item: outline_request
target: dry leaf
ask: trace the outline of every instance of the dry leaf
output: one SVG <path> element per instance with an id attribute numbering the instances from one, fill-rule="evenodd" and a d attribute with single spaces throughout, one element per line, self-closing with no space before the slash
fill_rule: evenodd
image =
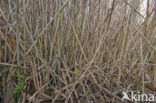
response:
<path id="1" fill-rule="evenodd" d="M 151 62 L 153 65 L 153 73 L 154 77 L 153 82 L 153 87 L 155 87 L 156 89 L 156 64 L 155 66 L 156 62 L 156 55 L 151 61 Z"/>
<path id="2" fill-rule="evenodd" d="M 154 84 L 146 84 L 145 87 L 155 92 L 156 92 L 156 88 L 153 86 L 152 85 Z"/>
<path id="3" fill-rule="evenodd" d="M 50 75 L 46 74 L 45 79 L 45 81 L 48 81 L 49 80 L 49 76 Z"/>
<path id="4" fill-rule="evenodd" d="M 0 47 L 0 63 L 2 60 L 2 49 Z"/>
<path id="5" fill-rule="evenodd" d="M 8 34 L 6 34 L 6 38 L 10 44 L 12 46 L 16 46 L 16 44 L 13 38 Z"/>
<path id="6" fill-rule="evenodd" d="M 4 95 L 4 103 L 15 103 L 13 91 L 14 87 L 13 88 L 13 83 L 14 82 L 10 81 L 4 86 L 6 87 L 6 91 Z M 5 91 L 5 90 L 4 89 L 4 91 Z"/>

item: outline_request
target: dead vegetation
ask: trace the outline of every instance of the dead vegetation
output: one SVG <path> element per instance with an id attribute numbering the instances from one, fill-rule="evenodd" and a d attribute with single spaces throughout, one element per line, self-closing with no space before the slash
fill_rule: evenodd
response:
<path id="1" fill-rule="evenodd" d="M 121 103 L 122 91 L 140 91 L 153 93 L 156 89 L 156 69 L 155 64 L 156 36 L 156 21 L 155 2 L 151 0 L 148 0 L 146 7 L 142 9 L 141 6 L 144 0 L 1 0 L 0 3 L 0 69 L 0 101 L 7 103 L 11 102 L 18 103 L 25 103 L 29 102 L 38 103 L 115 103 Z M 141 13 L 146 10 L 145 14 Z"/>

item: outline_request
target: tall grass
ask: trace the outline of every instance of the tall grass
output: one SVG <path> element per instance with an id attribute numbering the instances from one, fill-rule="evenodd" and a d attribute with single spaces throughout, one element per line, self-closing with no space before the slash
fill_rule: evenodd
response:
<path id="1" fill-rule="evenodd" d="M 141 2 L 144 1 L 138 0 L 135 4 L 128 0 L 2 0 L 0 5 L 0 44 L 0 56 L 1 60 L 0 62 L 1 90 L 3 91 L 3 95 L 0 94 L 1 100 L 5 102 L 13 100 L 14 102 L 25 103 L 28 101 L 36 103 L 44 102 L 47 103 L 93 103 L 98 103 L 121 102 L 122 95 L 122 91 L 136 91 L 151 92 L 156 91 L 154 84 L 155 84 L 155 77 L 154 57 L 156 48 L 155 47 L 155 13 L 154 6 L 149 2 L 153 1 L 148 0 L 146 12 L 146 16 L 142 14 L 140 10 Z M 9 35 L 11 39 L 7 39 L 6 35 Z M 12 45 L 13 41 L 16 45 Z"/>

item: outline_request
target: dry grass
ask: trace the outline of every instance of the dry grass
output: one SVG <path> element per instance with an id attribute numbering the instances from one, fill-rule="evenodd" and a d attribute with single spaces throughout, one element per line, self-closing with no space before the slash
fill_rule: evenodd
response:
<path id="1" fill-rule="evenodd" d="M 121 103 L 122 91 L 140 91 L 153 93 L 155 89 L 153 90 L 156 79 L 155 66 L 151 67 L 155 63 L 154 55 L 155 57 L 156 43 L 155 31 L 156 27 L 154 21 L 156 17 L 154 12 L 155 10 L 148 1 L 147 6 L 146 16 L 141 14 L 138 8 L 141 4 L 139 1 L 135 6 L 127 0 L 112 0 L 112 2 L 105 0 L 26 0 L 22 0 L 22 2 L 18 2 L 18 0 L 2 0 L 0 5 L 0 56 L 1 60 L 0 63 L 1 89 L 4 94 L 0 94 L 1 99 L 6 103 L 12 100 L 16 103 L 26 103 L 30 101 L 34 103 L 100 103 Z M 148 86 L 152 84 L 154 86 Z"/>

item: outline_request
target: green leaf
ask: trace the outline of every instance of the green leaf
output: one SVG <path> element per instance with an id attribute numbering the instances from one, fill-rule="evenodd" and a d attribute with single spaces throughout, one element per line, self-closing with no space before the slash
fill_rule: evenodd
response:
<path id="1" fill-rule="evenodd" d="M 91 100 L 92 98 L 92 94 L 90 90 L 88 90 L 87 93 L 88 99 Z"/>
<path id="2" fill-rule="evenodd" d="M 15 94 L 20 93 L 22 91 L 25 84 L 25 82 L 20 82 L 22 83 L 18 83 L 16 86 L 16 87 L 13 92 Z"/>
<path id="3" fill-rule="evenodd" d="M 79 70 L 77 69 L 75 69 L 74 73 L 77 77 L 79 74 Z"/>

